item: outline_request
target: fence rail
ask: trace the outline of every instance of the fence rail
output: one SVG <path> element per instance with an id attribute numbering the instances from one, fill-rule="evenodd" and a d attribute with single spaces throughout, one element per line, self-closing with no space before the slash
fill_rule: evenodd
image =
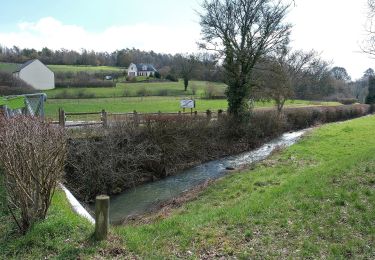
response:
<path id="1" fill-rule="evenodd" d="M 140 113 L 136 111 L 124 113 L 111 113 L 104 110 L 97 112 L 66 112 L 64 109 L 60 108 L 58 114 L 59 121 L 55 123 L 63 127 L 74 127 L 97 126 L 101 126 L 106 127 L 110 124 L 114 122 L 133 122 L 139 124 L 143 124 L 148 121 L 156 120 L 156 117 L 173 116 L 184 116 L 205 117 L 209 119 L 214 119 L 218 118 L 226 112 L 222 110 L 215 111 L 208 110 L 205 112 L 192 111 L 190 112 L 173 112 L 163 113 L 159 112 L 155 113 Z M 72 117 L 76 117 L 77 116 L 97 116 L 96 120 L 86 121 L 88 120 L 66 120 Z"/>

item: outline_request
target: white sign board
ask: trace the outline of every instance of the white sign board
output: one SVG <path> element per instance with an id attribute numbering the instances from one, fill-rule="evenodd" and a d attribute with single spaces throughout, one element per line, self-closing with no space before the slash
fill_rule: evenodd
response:
<path id="1" fill-rule="evenodd" d="M 195 100 L 181 100 L 180 103 L 180 107 L 183 108 L 191 108 L 189 109 L 195 108 Z"/>

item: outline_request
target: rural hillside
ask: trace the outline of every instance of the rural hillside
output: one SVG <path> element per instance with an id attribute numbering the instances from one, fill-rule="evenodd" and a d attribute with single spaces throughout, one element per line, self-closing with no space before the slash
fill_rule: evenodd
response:
<path id="1" fill-rule="evenodd" d="M 346 1 L 210 0 L 157 1 L 142 3 L 127 1 L 78 1 L 64 0 L 54 4 L 37 1 L 18 3 L 6 1 L 1 5 L 8 13 L 1 17 L 0 36 L 0 259 L 296 259 L 373 259 L 375 255 L 375 136 L 375 73 L 373 64 L 375 36 L 374 27 L 375 0 Z"/>

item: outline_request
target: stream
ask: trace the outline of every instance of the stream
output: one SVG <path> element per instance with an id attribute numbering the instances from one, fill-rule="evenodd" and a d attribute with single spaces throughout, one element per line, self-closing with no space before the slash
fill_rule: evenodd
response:
<path id="1" fill-rule="evenodd" d="M 208 162 L 163 179 L 138 186 L 119 195 L 112 196 L 110 200 L 110 222 L 113 224 L 118 224 L 128 217 L 134 215 L 145 213 L 151 210 L 162 203 L 174 198 L 191 189 L 209 180 L 217 179 L 223 176 L 228 172 L 227 168 L 237 168 L 266 159 L 277 147 L 287 147 L 292 145 L 298 141 L 307 130 L 303 130 L 295 132 L 282 134 L 282 136 L 267 143 L 257 149 L 237 155 L 226 157 L 221 159 Z M 94 205 L 90 205 L 91 209 L 94 210 Z"/>

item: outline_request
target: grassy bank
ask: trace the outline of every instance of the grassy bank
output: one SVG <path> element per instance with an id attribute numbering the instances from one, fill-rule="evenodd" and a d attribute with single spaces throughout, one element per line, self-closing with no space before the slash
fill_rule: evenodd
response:
<path id="1" fill-rule="evenodd" d="M 177 112 L 181 110 L 180 105 L 181 97 L 133 97 L 129 98 L 110 98 L 88 99 L 48 99 L 45 108 L 47 117 L 50 118 L 57 119 L 58 115 L 58 110 L 61 106 L 66 112 L 98 112 L 104 109 L 109 112 L 117 113 L 139 111 L 137 112 L 152 113 L 157 113 L 158 111 L 165 112 Z M 209 110 L 216 111 L 220 109 L 225 110 L 227 109 L 227 100 L 222 99 L 215 100 L 200 99 L 196 101 L 196 111 L 203 111 Z M 293 101 L 287 101 L 286 106 L 292 107 L 321 105 L 330 106 L 340 105 L 336 102 L 317 102 L 298 100 Z M 275 105 L 271 102 L 257 102 L 255 106 L 258 108 L 271 107 Z"/>
<path id="2" fill-rule="evenodd" d="M 291 258 L 300 257 L 325 258 L 329 257 L 336 258 L 370 258 L 374 257 L 375 233 L 375 189 L 375 139 L 373 132 L 375 125 L 374 116 L 343 123 L 328 125 L 314 131 L 298 144 L 258 165 L 254 170 L 230 175 L 209 188 L 196 200 L 172 212 L 169 216 L 160 215 L 156 223 L 140 226 L 116 228 L 116 233 L 123 237 L 131 250 L 144 257 L 205 257 L 236 256 L 240 258 L 254 257 L 258 258 L 273 257 Z"/>
<path id="3" fill-rule="evenodd" d="M 280 153 L 276 154 L 253 169 L 231 174 L 212 185 L 195 200 L 179 208 L 159 214 L 155 222 L 148 224 L 113 228 L 112 232 L 119 238 L 103 244 L 90 243 L 90 228 L 76 216 L 72 215 L 60 193 L 56 194 L 47 222 L 38 224 L 24 239 L 8 233 L 10 228 L 0 229 L 0 257 L 33 258 L 53 257 L 68 258 L 103 256 L 108 257 L 129 257 L 126 247 L 134 254 L 144 258 L 202 258 L 237 257 L 241 259 L 256 258 L 373 258 L 375 253 L 375 173 L 375 137 L 372 132 L 375 127 L 375 117 L 371 116 L 346 122 L 327 125 L 315 130 L 309 134 L 298 144 Z M 1 225 L 10 226 L 10 216 L 1 218 Z"/>

